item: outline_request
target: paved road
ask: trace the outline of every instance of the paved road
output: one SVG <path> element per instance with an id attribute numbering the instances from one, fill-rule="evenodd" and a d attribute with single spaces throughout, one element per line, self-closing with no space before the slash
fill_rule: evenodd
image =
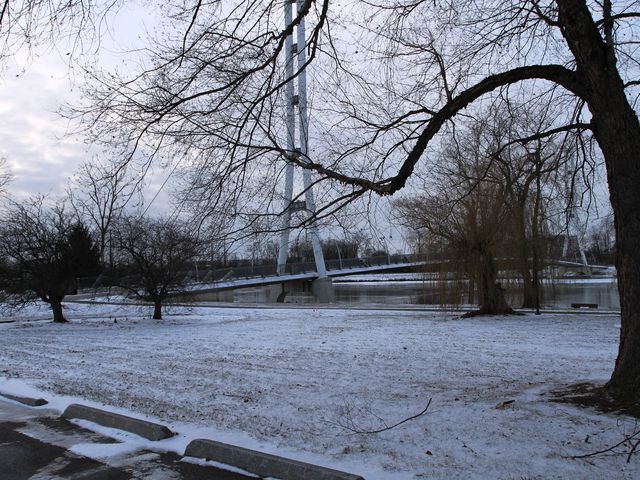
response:
<path id="1" fill-rule="evenodd" d="M 15 403 L 0 399 L 0 477 L 4 480 L 58 480 L 62 479 L 119 480 L 138 479 L 161 480 L 198 480 L 202 479 L 221 480 L 242 480 L 254 478 L 210 467 L 184 462 L 177 454 L 138 450 L 115 454 L 103 462 L 76 454 L 69 450 L 72 446 L 80 444 L 91 444 L 91 448 L 108 450 L 117 447 L 117 441 L 79 427 L 59 417 L 51 410 L 24 407 Z"/>

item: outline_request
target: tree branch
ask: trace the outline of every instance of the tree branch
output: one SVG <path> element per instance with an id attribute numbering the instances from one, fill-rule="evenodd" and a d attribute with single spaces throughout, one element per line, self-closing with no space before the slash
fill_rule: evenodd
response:
<path id="1" fill-rule="evenodd" d="M 587 130 L 592 128 L 592 124 L 579 122 L 580 123 L 575 123 L 566 125 L 534 134 L 526 137 L 517 138 L 502 145 L 495 153 L 497 155 L 510 146 L 517 143 L 524 144 L 552 136 L 557 134 L 574 130 Z"/>
<path id="2" fill-rule="evenodd" d="M 426 413 L 429 408 L 433 398 L 430 398 L 425 408 L 419 413 L 415 415 L 406 418 L 392 425 L 387 426 L 383 419 L 382 419 L 376 415 L 377 418 L 385 425 L 383 428 L 371 430 L 365 430 L 359 429 L 343 423 L 336 423 L 341 427 L 354 433 L 361 434 L 375 434 L 390 430 L 399 426 L 405 423 L 414 419 L 418 418 Z M 352 424 L 353 422 L 349 422 Z"/>
<path id="3" fill-rule="evenodd" d="M 304 168 L 311 169 L 332 179 L 348 185 L 356 186 L 373 191 L 381 195 L 390 195 L 403 188 L 428 145 L 446 122 L 454 117 L 471 103 L 487 93 L 507 85 L 530 79 L 544 79 L 558 84 L 580 97 L 584 97 L 584 87 L 575 72 L 560 65 L 535 65 L 517 68 L 487 77 L 475 85 L 464 91 L 443 106 L 428 122 L 426 127 L 419 136 L 413 148 L 395 176 L 375 182 L 367 179 L 342 174 L 321 164 L 311 161 L 308 157 L 290 158 L 291 162 Z"/>
<path id="4" fill-rule="evenodd" d="M 633 434 L 627 435 L 619 442 L 607 448 L 597 451 L 586 454 L 573 456 L 570 458 L 575 459 L 580 459 L 587 458 L 603 454 L 605 453 L 614 452 L 615 449 L 625 444 L 630 442 L 640 436 L 640 430 L 636 430 Z M 632 455 L 635 453 L 640 443 L 640 438 L 638 438 L 634 444 L 632 444 L 631 448 L 627 456 L 627 463 L 629 463 Z"/>

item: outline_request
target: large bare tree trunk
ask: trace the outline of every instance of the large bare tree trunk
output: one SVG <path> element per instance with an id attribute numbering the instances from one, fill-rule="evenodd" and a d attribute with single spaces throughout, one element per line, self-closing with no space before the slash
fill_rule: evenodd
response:
<path id="1" fill-rule="evenodd" d="M 604 42 L 583 0 L 558 0 L 560 24 L 564 25 L 563 33 L 576 59 L 576 65 L 586 87 L 584 96 L 592 115 L 593 133 L 604 155 L 610 194 L 614 215 L 617 247 L 616 262 L 621 309 L 621 325 L 619 351 L 613 374 L 606 388 L 619 401 L 625 403 L 640 402 L 640 123 L 625 94 L 624 85 L 616 67 L 615 54 L 611 40 Z M 605 40 L 612 35 L 612 24 L 606 17 L 603 26 Z M 611 2 L 604 1 L 604 9 L 611 8 Z"/>
<path id="2" fill-rule="evenodd" d="M 626 144 L 618 145 L 616 149 L 627 149 L 628 153 L 607 160 L 608 177 L 614 214 L 617 243 L 616 264 L 618 275 L 618 285 L 621 309 L 621 326 L 619 350 L 614 371 L 607 388 L 616 396 L 624 400 L 640 402 L 640 176 L 639 172 L 640 128 L 637 124 L 637 118 L 633 115 L 636 121 L 635 125 L 629 125 L 629 136 Z M 612 138 L 612 144 L 617 142 Z"/>
<path id="3" fill-rule="evenodd" d="M 622 94 L 610 111 L 594 113 L 594 122 L 598 122 L 594 132 L 605 155 L 610 196 L 614 214 L 617 246 L 616 263 L 621 310 L 621 325 L 619 349 L 614 371 L 607 387 L 614 396 L 623 402 L 640 402 L 640 125 L 637 117 Z"/>

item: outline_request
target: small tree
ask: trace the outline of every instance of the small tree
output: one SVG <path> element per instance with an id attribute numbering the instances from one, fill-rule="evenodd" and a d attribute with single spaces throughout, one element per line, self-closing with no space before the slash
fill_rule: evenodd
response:
<path id="1" fill-rule="evenodd" d="M 548 212 L 550 206 L 559 203 L 562 183 L 576 172 L 570 165 L 574 154 L 573 143 L 569 141 L 565 132 L 543 138 L 535 138 L 541 132 L 549 129 L 555 112 L 548 106 L 541 108 L 535 105 L 525 104 L 504 100 L 483 111 L 474 128 L 483 132 L 485 153 L 490 161 L 489 167 L 477 181 L 490 181 L 502 186 L 509 213 L 509 226 L 502 231 L 504 247 L 503 255 L 513 259 L 523 282 L 523 308 L 538 308 L 540 300 L 540 287 L 539 272 L 542 268 L 541 255 L 543 235 L 549 221 Z"/>
<path id="2" fill-rule="evenodd" d="M 115 284 L 127 289 L 140 299 L 153 301 L 154 305 L 153 319 L 162 319 L 162 304 L 170 295 L 183 292 L 188 269 L 192 265 L 197 253 L 197 239 L 191 235 L 186 225 L 177 220 L 125 217 L 118 222 L 115 234 L 115 242 L 120 266 L 113 272 Z"/>
<path id="3" fill-rule="evenodd" d="M 497 276 L 497 260 L 519 273 L 523 284 L 523 307 L 539 309 L 541 291 L 539 273 L 542 268 L 543 240 L 548 237 L 549 207 L 559 201 L 562 180 L 573 173 L 569 167 L 573 149 L 564 132 L 538 139 L 538 133 L 548 128 L 552 117 L 550 110 L 504 100 L 479 111 L 472 123 L 460 123 L 451 131 L 447 144 L 439 158 L 439 166 L 433 169 L 432 174 L 437 193 L 397 202 L 404 224 L 414 230 L 428 230 L 432 245 L 443 246 L 445 257 L 462 259 L 463 271 L 471 281 L 476 280 L 481 298 L 481 312 L 496 313 L 506 305 L 495 284 Z"/>
<path id="4" fill-rule="evenodd" d="M 448 265 L 469 280 L 472 286 L 477 286 L 479 306 L 477 314 L 501 314 L 514 312 L 504 298 L 502 287 L 498 282 L 497 254 L 504 249 L 505 225 L 510 221 L 510 211 L 503 182 L 491 176 L 495 161 L 490 155 L 495 145 L 485 126 L 474 124 L 453 136 L 439 157 L 440 166 L 433 170 L 434 184 L 429 193 L 398 201 L 396 205 L 400 213 L 400 221 L 410 228 L 420 231 L 434 244 L 440 245 L 447 260 L 452 260 Z"/>
<path id="5" fill-rule="evenodd" d="M 92 161 L 83 163 L 78 169 L 68 188 L 68 197 L 78 216 L 89 222 L 98 239 L 98 249 L 101 262 L 106 265 L 108 236 L 113 223 L 119 217 L 127 203 L 135 193 L 139 185 L 128 175 L 127 168 L 113 161 L 104 161 L 97 158 Z"/>
<path id="6" fill-rule="evenodd" d="M 93 244 L 85 226 L 73 222 L 62 207 L 47 208 L 43 198 L 35 198 L 24 204 L 12 203 L 2 214 L 2 224 L 0 228 L 0 255 L 3 259 L 3 267 L 0 276 L 1 287 L 8 293 L 13 304 L 18 305 L 39 299 L 49 304 L 52 310 L 54 322 L 62 323 L 66 322 L 62 309 L 62 301 L 67 294 L 76 289 L 76 277 L 95 274 L 99 267 L 96 248 Z"/>

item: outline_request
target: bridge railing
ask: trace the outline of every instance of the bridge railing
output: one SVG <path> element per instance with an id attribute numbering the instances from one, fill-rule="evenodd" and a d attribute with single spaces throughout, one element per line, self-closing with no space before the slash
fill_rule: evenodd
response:
<path id="1" fill-rule="evenodd" d="M 276 277 L 278 273 L 274 259 L 273 264 L 261 265 L 246 265 L 220 268 L 198 269 L 182 272 L 182 285 L 197 285 L 216 284 L 222 282 L 255 278 Z M 391 255 L 326 260 L 326 267 L 329 272 L 334 272 L 338 270 L 350 270 L 371 267 L 410 264 L 416 264 L 420 262 L 436 265 L 442 265 L 453 260 L 428 258 L 424 255 L 397 254 Z M 75 291 L 82 293 L 99 291 L 119 284 L 107 275 L 101 275 L 97 277 L 78 278 Z M 287 263 L 284 274 L 291 275 L 316 272 L 315 262 L 311 261 Z M 592 268 L 611 268 L 607 267 L 590 266 Z M 553 265 L 554 261 L 549 261 L 549 265 Z M 575 266 L 581 266 L 576 262 Z"/>
<path id="2" fill-rule="evenodd" d="M 246 265 L 244 266 L 240 266 L 212 269 L 202 272 L 200 282 L 209 283 L 207 282 L 215 283 L 225 281 L 230 281 L 240 279 L 263 277 L 276 275 L 276 265 Z"/>
<path id="3" fill-rule="evenodd" d="M 202 272 L 198 276 L 198 282 L 213 283 L 251 278 L 257 278 L 277 275 L 277 268 L 275 264 L 263 265 L 249 265 L 212 269 Z M 325 264 L 328 271 L 343 270 L 349 269 L 412 263 L 424 260 L 423 256 L 418 255 L 396 254 L 392 255 L 326 260 Z M 284 274 L 292 275 L 316 272 L 316 265 L 314 261 L 286 263 Z"/>
<path id="4" fill-rule="evenodd" d="M 224 268 L 211 269 L 200 273 L 198 280 L 199 283 L 217 283 L 223 281 L 229 281 L 252 278 L 258 278 L 278 275 L 275 263 L 270 265 L 240 266 Z M 420 261 L 420 257 L 416 255 L 397 254 L 393 255 L 326 260 L 325 264 L 328 271 L 342 270 L 409 263 Z M 284 274 L 292 275 L 316 272 L 316 265 L 314 261 L 286 263 Z"/>
<path id="5" fill-rule="evenodd" d="M 183 284 L 199 284 L 216 283 L 253 278 L 260 278 L 277 276 L 277 268 L 274 260 L 274 264 L 260 265 L 246 265 L 229 267 L 192 270 L 186 271 L 181 274 Z M 340 259 L 333 259 L 325 261 L 327 271 L 345 270 L 370 267 L 414 263 L 424 259 L 417 255 L 396 254 L 390 255 Z M 89 291 L 116 285 L 106 274 L 98 277 L 78 278 L 78 291 Z M 314 261 L 287 263 L 284 274 L 300 274 L 316 272 L 316 266 Z"/>

